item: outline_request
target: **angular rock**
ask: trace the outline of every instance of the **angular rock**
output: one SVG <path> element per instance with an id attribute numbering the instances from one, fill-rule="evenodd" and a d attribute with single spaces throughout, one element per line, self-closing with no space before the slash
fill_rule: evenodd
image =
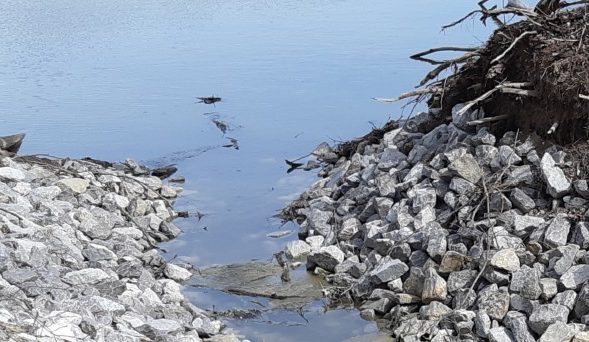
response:
<path id="1" fill-rule="evenodd" d="M 382 258 L 375 267 L 369 274 L 372 280 L 376 284 L 387 283 L 400 277 L 406 273 L 410 269 L 407 265 L 399 260 L 390 258 L 391 257 L 387 256 Z"/>
<path id="2" fill-rule="evenodd" d="M 340 249 L 335 246 L 330 246 L 326 247 L 322 247 L 318 250 L 311 252 L 307 260 L 308 264 L 317 266 L 328 271 L 333 272 L 338 264 L 344 261 L 345 255 Z"/>
<path id="3" fill-rule="evenodd" d="M 540 167 L 543 176 L 547 186 L 547 191 L 551 196 L 555 198 L 559 198 L 565 195 L 570 192 L 571 188 L 571 184 L 560 167 L 556 166 L 556 163 L 552 157 L 549 153 L 545 153 L 541 160 Z"/>
<path id="4" fill-rule="evenodd" d="M 457 159 L 450 163 L 448 167 L 454 174 L 472 183 L 476 184 L 480 180 L 483 175 L 482 169 L 481 169 L 476 160 L 471 154 L 466 154 L 461 157 Z"/>
<path id="5" fill-rule="evenodd" d="M 301 240 L 295 240 L 287 243 L 286 248 L 286 252 L 287 256 L 293 259 L 299 259 L 307 255 L 311 252 L 311 246 L 305 242 Z"/>
<path id="6" fill-rule="evenodd" d="M 518 271 L 520 268 L 520 264 L 519 259 L 517 255 L 513 249 L 504 249 L 495 253 L 491 258 L 490 263 L 493 267 L 507 271 L 511 273 Z"/>
<path id="7" fill-rule="evenodd" d="M 570 223 L 566 215 L 562 214 L 558 214 L 551 222 L 547 228 L 544 237 L 544 242 L 549 246 L 554 248 L 566 245 L 568 236 L 570 229 Z"/>
<path id="8" fill-rule="evenodd" d="M 544 333 L 548 327 L 554 323 L 558 322 L 567 323 L 567 319 L 569 314 L 569 309 L 561 305 L 555 304 L 544 304 L 539 306 L 534 309 L 529 317 L 529 325 L 532 330 L 536 333 L 540 335 Z"/>

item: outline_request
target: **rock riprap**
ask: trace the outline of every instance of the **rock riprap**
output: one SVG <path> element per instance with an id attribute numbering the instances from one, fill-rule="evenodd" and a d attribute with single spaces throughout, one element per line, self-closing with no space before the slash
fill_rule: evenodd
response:
<path id="1" fill-rule="evenodd" d="M 173 200 L 182 189 L 164 184 L 131 161 L 110 167 L 83 160 L 52 160 L 33 157 L 3 157 L 0 164 L 0 341 L 144 341 L 195 342 L 222 337 L 239 341 L 234 335 L 222 335 L 223 324 L 207 316 L 206 312 L 194 306 L 182 293 L 182 283 L 193 275 L 188 267 L 165 262 L 155 244 L 175 237 L 181 232 L 171 221 L 177 216 L 172 207 Z"/>
<path id="2" fill-rule="evenodd" d="M 350 297 L 361 308 L 361 317 L 385 321 L 393 335 L 405 341 L 489 340 L 494 341 L 587 341 L 589 319 L 589 185 L 575 170 L 574 163 L 564 150 L 556 146 L 535 146 L 538 138 L 518 132 L 508 132 L 496 137 L 487 127 L 465 125 L 460 116 L 447 123 L 433 110 L 405 121 L 379 139 L 355 140 L 354 151 L 323 161 L 320 179 L 284 212 L 301 225 L 299 235 L 302 240 L 321 242 L 310 247 L 307 269 L 326 276 L 332 287 L 324 292 L 333 298 Z"/>

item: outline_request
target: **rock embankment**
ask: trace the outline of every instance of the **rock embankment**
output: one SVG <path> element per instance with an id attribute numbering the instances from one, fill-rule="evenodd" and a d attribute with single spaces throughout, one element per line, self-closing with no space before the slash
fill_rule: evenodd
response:
<path id="1" fill-rule="evenodd" d="M 349 296 L 359 304 L 363 318 L 385 320 L 394 336 L 406 341 L 488 340 L 493 341 L 589 341 L 589 199 L 588 181 L 580 178 L 574 164 L 562 149 L 520 132 L 509 132 L 497 137 L 485 127 L 471 127 L 465 124 L 475 113 L 468 112 L 428 131 L 420 131 L 415 127 L 426 127 L 432 118 L 441 121 L 434 110 L 403 123 L 403 127 L 387 132 L 380 141 L 361 144 L 350 158 L 338 157 L 337 153 L 322 146 L 314 154 L 324 161 L 321 178 L 289 208 L 299 222 L 301 241 L 287 245 L 288 255 L 299 256 L 307 254 L 307 268 L 326 275 L 332 286 L 330 293 L 336 297 Z"/>
<path id="2" fill-rule="evenodd" d="M 182 294 L 182 283 L 192 277 L 191 269 L 164 261 L 155 244 L 173 238 L 181 232 L 171 221 L 177 216 L 170 205 L 181 189 L 163 184 L 159 178 L 150 176 L 147 170 L 132 162 L 111 167 L 84 161 L 4 157 L 0 162 L 0 341 L 202 341 L 240 341 L 234 336 L 219 335 L 223 323 L 209 318 L 204 311 L 191 304 Z"/>

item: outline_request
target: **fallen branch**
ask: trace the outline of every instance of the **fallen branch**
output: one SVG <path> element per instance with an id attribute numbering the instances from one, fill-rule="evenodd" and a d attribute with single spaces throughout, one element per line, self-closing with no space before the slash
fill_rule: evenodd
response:
<path id="1" fill-rule="evenodd" d="M 529 35 L 537 34 L 537 31 L 528 31 L 524 32 L 514 40 L 506 50 L 501 54 L 491 61 L 491 64 L 494 64 L 498 62 L 502 59 L 514 48 L 517 43 L 525 37 Z"/>
<path id="2" fill-rule="evenodd" d="M 547 132 L 548 135 L 550 135 L 554 133 L 555 133 L 556 129 L 558 128 L 559 124 L 560 123 L 557 122 L 553 123 L 549 130 Z"/>
<path id="3" fill-rule="evenodd" d="M 509 115 L 501 115 L 497 116 L 489 117 L 477 120 L 474 120 L 467 123 L 468 126 L 473 126 L 482 124 L 492 122 L 503 120 L 509 117 Z"/>
<path id="4" fill-rule="evenodd" d="M 521 88 L 526 86 L 530 86 L 528 82 L 521 82 L 515 83 L 507 82 L 498 85 L 494 88 L 490 90 L 473 100 L 467 102 L 463 108 L 457 112 L 457 115 L 460 116 L 464 114 L 474 106 L 480 102 L 485 100 L 496 92 L 506 88 Z"/>
<path id="5" fill-rule="evenodd" d="M 537 91 L 533 90 L 522 89 L 511 87 L 504 87 L 506 88 L 501 88 L 501 92 L 504 93 L 514 94 L 524 96 L 539 97 L 539 93 Z"/>
<path id="6" fill-rule="evenodd" d="M 589 95 L 579 94 L 579 96 L 578 94 L 579 98 L 586 100 L 589 100 Z"/>
<path id="7" fill-rule="evenodd" d="M 375 100 L 379 102 L 384 102 L 388 103 L 397 102 L 404 99 L 416 96 L 419 96 L 427 94 L 432 94 L 441 93 L 444 89 L 440 87 L 433 87 L 431 88 L 425 88 L 419 89 L 401 94 L 397 97 L 391 98 L 373 98 L 373 100 Z"/>

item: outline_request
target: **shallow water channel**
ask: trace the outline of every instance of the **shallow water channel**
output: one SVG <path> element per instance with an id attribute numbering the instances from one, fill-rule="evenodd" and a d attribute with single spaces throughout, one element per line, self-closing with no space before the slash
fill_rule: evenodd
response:
<path id="1" fill-rule="evenodd" d="M 315 179 L 315 172 L 286 173 L 285 158 L 293 158 L 306 154 L 322 141 L 332 142 L 356 137 L 402 113 L 400 105 L 383 105 L 370 100 L 373 96 L 393 96 L 412 88 L 430 66 L 407 59 L 410 54 L 436 46 L 478 44 L 487 37 L 479 22 L 468 21 L 441 34 L 440 27 L 473 9 L 477 5 L 471 0 L 372 0 L 304 1 L 246 0 L 224 1 L 192 0 L 99 0 L 90 2 L 69 0 L 0 1 L 0 136 L 22 131 L 29 133 L 22 152 L 116 160 L 131 157 L 153 166 L 174 163 L 187 181 L 177 208 L 207 214 L 202 219 L 190 218 L 176 221 L 185 233 L 164 247 L 170 256 L 190 262 L 204 270 L 213 265 L 267 261 L 289 241 L 296 238 L 296 226 L 284 225 L 271 217 Z M 229 326 L 254 341 L 376 341 L 377 325 L 361 320 L 356 310 L 343 308 L 325 311 L 321 299 L 298 304 L 299 311 L 257 298 L 229 294 L 216 290 L 232 279 L 222 277 L 187 286 L 187 294 L 198 307 L 219 311 L 238 308 L 257 308 L 262 314 L 250 319 L 228 319 Z M 293 273 L 296 281 L 317 291 L 321 284 L 302 270 Z M 197 103 L 196 96 L 220 95 L 224 100 L 214 106 Z M 267 238 L 268 232 L 292 229 L 292 234 L 279 239 Z M 237 140 L 240 148 L 222 147 L 231 143 L 229 137 Z M 227 123 L 224 135 L 214 121 Z"/>

